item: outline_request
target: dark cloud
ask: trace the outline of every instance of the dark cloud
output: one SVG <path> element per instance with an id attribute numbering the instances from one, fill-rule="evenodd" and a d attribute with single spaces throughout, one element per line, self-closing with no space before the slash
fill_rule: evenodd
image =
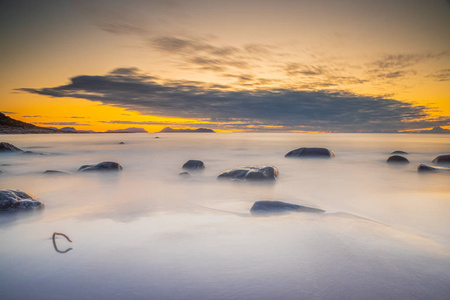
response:
<path id="1" fill-rule="evenodd" d="M 16 112 L 4 111 L 0 111 L 1 113 L 8 114 L 16 114 Z"/>
<path id="2" fill-rule="evenodd" d="M 162 36 L 155 38 L 150 39 L 150 45 L 160 50 L 165 52 L 180 53 L 184 54 L 192 52 L 203 52 L 204 54 L 208 54 L 216 56 L 227 56 L 238 53 L 240 51 L 238 48 L 229 46 L 216 46 L 208 42 L 205 39 L 197 38 L 175 37 L 173 36 Z"/>
<path id="3" fill-rule="evenodd" d="M 449 119 L 432 120 L 426 121 L 429 116 L 426 108 L 388 98 L 359 96 L 343 92 L 305 91 L 282 89 L 247 91 L 227 91 L 212 89 L 194 83 L 179 82 L 163 83 L 134 69 L 122 69 L 119 76 L 116 70 L 104 76 L 90 76 L 84 75 L 71 78 L 70 84 L 55 87 L 34 89 L 24 88 L 18 90 L 26 92 L 54 97 L 67 97 L 85 99 L 134 110 L 147 114 L 180 117 L 184 118 L 219 119 L 232 118 L 250 124 L 257 124 L 261 126 L 281 126 L 286 130 L 305 128 L 312 130 L 335 131 L 367 131 L 386 131 L 417 128 L 416 120 L 423 119 L 421 126 L 426 123 L 423 127 L 448 126 Z"/>
<path id="4" fill-rule="evenodd" d="M 417 73 L 416 71 L 410 70 L 408 71 L 397 71 L 393 72 L 379 73 L 375 75 L 380 78 L 391 79 L 397 78 L 406 77 L 410 75 L 416 75 Z"/>
<path id="5" fill-rule="evenodd" d="M 303 75 L 308 76 L 312 76 L 321 75 L 325 73 L 325 71 L 323 67 L 315 66 L 310 66 L 302 64 L 296 63 L 288 63 L 285 68 L 285 71 L 288 76 Z"/>
<path id="6" fill-rule="evenodd" d="M 241 47 L 215 45 L 211 40 L 206 38 L 192 37 L 161 36 L 149 38 L 148 46 L 170 55 L 175 55 L 182 63 L 184 68 L 191 68 L 219 73 L 223 73 L 236 69 L 240 71 L 253 68 L 258 66 L 257 62 L 264 60 L 272 60 L 276 57 L 284 55 L 281 53 L 277 53 L 274 47 L 262 44 L 248 44 Z"/>
<path id="7" fill-rule="evenodd" d="M 97 22 L 97 26 L 101 29 L 107 32 L 115 34 L 124 35 L 134 35 L 141 36 L 145 35 L 149 32 L 148 31 L 140 26 L 132 23 L 121 21 L 111 21 L 107 22 L 103 21 L 101 22 Z"/>
<path id="8" fill-rule="evenodd" d="M 39 115 L 24 115 L 21 117 L 28 118 L 39 118 L 43 116 Z"/>
<path id="9" fill-rule="evenodd" d="M 430 53 L 400 54 L 392 55 L 387 55 L 377 60 L 372 62 L 367 65 L 368 69 L 367 72 L 369 80 L 374 81 L 374 80 L 383 79 L 388 82 L 394 79 L 399 79 L 413 76 L 418 74 L 418 72 L 412 68 L 422 63 L 440 59 L 450 56 L 450 51 L 442 51 L 444 52 Z"/>
<path id="10" fill-rule="evenodd" d="M 433 80 L 440 81 L 449 81 L 450 79 L 450 69 L 442 69 L 438 71 L 427 75 L 428 78 L 432 78 Z"/>
<path id="11" fill-rule="evenodd" d="M 88 117 L 73 116 L 69 117 L 66 118 L 79 119 L 84 119 Z"/>
<path id="12" fill-rule="evenodd" d="M 402 69 L 413 66 L 421 62 L 429 60 L 436 60 L 441 58 L 450 56 L 450 51 L 442 51 L 444 52 L 433 53 L 411 54 L 405 54 L 387 55 L 378 60 L 374 61 L 370 65 L 377 69 Z"/>

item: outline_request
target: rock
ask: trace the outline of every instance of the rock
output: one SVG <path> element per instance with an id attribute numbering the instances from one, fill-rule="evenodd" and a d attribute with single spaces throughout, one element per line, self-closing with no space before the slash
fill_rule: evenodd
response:
<path id="1" fill-rule="evenodd" d="M 249 166 L 247 167 L 243 167 L 237 168 L 230 170 L 224 172 L 217 177 L 219 179 L 224 179 L 247 180 L 253 180 L 257 181 L 266 180 L 275 180 L 279 173 L 277 167 L 267 166 L 260 166 L 262 167 L 254 166 Z"/>
<path id="2" fill-rule="evenodd" d="M 95 165 L 85 165 L 81 166 L 78 170 L 79 172 L 94 171 L 120 171 L 123 169 L 121 165 L 115 162 L 102 162 Z"/>
<path id="3" fill-rule="evenodd" d="M 46 170 L 46 171 L 42 173 L 48 175 L 71 175 L 71 173 L 65 171 L 55 170 Z"/>
<path id="4" fill-rule="evenodd" d="M 420 173 L 424 173 L 441 172 L 450 172 L 450 168 L 433 166 L 429 166 L 424 164 L 420 164 L 417 170 Z"/>
<path id="5" fill-rule="evenodd" d="M 291 151 L 284 156 L 287 157 L 295 157 L 316 158 L 330 158 L 335 156 L 335 154 L 331 151 L 325 148 L 313 148 L 303 147 Z"/>
<path id="6" fill-rule="evenodd" d="M 404 151 L 397 150 L 395 151 L 394 151 L 390 154 L 396 154 L 407 155 L 408 153 Z"/>
<path id="7" fill-rule="evenodd" d="M 126 143 L 123 142 L 118 143 L 122 145 Z"/>
<path id="8" fill-rule="evenodd" d="M 18 148 L 11 144 L 4 142 L 0 142 L 0 152 L 22 152 L 24 151 L 19 148 Z"/>
<path id="9" fill-rule="evenodd" d="M 24 151 L 23 154 L 32 155 L 45 155 L 44 153 L 29 151 Z"/>
<path id="10" fill-rule="evenodd" d="M 298 212 L 319 213 L 323 213 L 324 211 L 320 209 L 313 208 L 284 202 L 278 201 L 258 201 L 253 204 L 250 210 L 251 214 L 276 214 L 292 212 Z"/>
<path id="11" fill-rule="evenodd" d="M 197 170 L 206 168 L 203 162 L 199 160 L 190 160 L 186 162 L 182 167 L 184 169 Z"/>
<path id="12" fill-rule="evenodd" d="M 16 191 L 10 190 L 0 190 L 0 211 L 9 211 L 13 212 L 19 210 L 23 210 L 38 209 L 43 207 L 44 205 L 42 202 L 37 200 L 33 197 L 21 191 L 17 190 Z"/>
<path id="13" fill-rule="evenodd" d="M 155 137 L 154 138 L 154 139 L 158 139 L 161 138 L 157 136 Z"/>
<path id="14" fill-rule="evenodd" d="M 444 155 L 440 155 L 435 158 L 432 162 L 434 163 L 441 164 L 450 164 L 450 154 L 446 154 Z"/>
<path id="15" fill-rule="evenodd" d="M 190 176 L 190 173 L 188 172 L 183 172 L 179 173 L 179 176 Z"/>
<path id="16" fill-rule="evenodd" d="M 397 164 L 404 164 L 409 163 L 409 160 L 402 156 L 398 155 L 393 155 L 388 158 L 386 162 L 392 164 L 390 163 Z"/>

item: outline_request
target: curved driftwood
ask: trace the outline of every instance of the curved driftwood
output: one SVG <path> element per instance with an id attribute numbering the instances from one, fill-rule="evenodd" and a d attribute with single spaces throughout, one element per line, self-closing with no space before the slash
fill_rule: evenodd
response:
<path id="1" fill-rule="evenodd" d="M 65 237 L 69 242 L 72 242 L 70 238 L 66 235 L 62 233 L 59 233 L 55 232 L 52 237 L 53 243 L 54 248 L 56 252 L 64 254 L 65 253 L 66 253 L 73 249 L 71 248 L 69 248 L 63 251 L 59 250 L 56 244 L 56 243 L 55 239 L 56 235 L 60 235 Z"/>

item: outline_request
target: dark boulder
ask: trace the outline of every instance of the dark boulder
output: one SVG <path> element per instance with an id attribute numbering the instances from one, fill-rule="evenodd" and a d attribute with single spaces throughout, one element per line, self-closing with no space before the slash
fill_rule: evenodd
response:
<path id="1" fill-rule="evenodd" d="M 19 148 L 18 148 L 11 144 L 4 142 L 0 142 L 0 152 L 22 152 L 24 151 Z"/>
<path id="2" fill-rule="evenodd" d="M 190 176 L 190 173 L 188 172 L 183 172 L 179 173 L 179 176 Z"/>
<path id="3" fill-rule="evenodd" d="M 256 201 L 253 205 L 249 211 L 253 214 L 278 214 L 292 212 L 298 212 L 319 213 L 323 213 L 324 211 L 320 209 L 313 208 L 284 202 L 278 201 Z"/>
<path id="4" fill-rule="evenodd" d="M 398 155 L 393 155 L 388 158 L 386 162 L 392 164 L 404 164 L 409 163 L 409 160 L 402 156 Z"/>
<path id="5" fill-rule="evenodd" d="M 188 160 L 182 167 L 183 169 L 196 170 L 204 169 L 205 167 L 204 163 L 202 161 L 198 160 Z"/>
<path id="6" fill-rule="evenodd" d="M 121 145 L 126 144 L 123 142 L 118 143 Z"/>
<path id="7" fill-rule="evenodd" d="M 393 151 L 391 154 L 395 155 L 396 154 L 403 155 L 407 155 L 408 153 L 404 151 L 396 150 L 397 151 Z"/>
<path id="8" fill-rule="evenodd" d="M 450 154 L 446 154 L 444 155 L 440 155 L 435 158 L 432 162 L 434 163 L 441 164 L 450 164 Z"/>
<path id="9" fill-rule="evenodd" d="M 335 154 L 331 151 L 325 148 L 318 148 L 314 147 L 314 148 L 303 147 L 291 151 L 286 154 L 285 157 L 290 157 L 311 158 L 330 158 L 335 156 Z"/>
<path id="10" fill-rule="evenodd" d="M 96 171 L 120 171 L 123 169 L 121 165 L 115 162 L 102 162 L 95 165 L 85 165 L 81 166 L 78 170 L 79 172 Z"/>
<path id="11" fill-rule="evenodd" d="M 450 168 L 441 167 L 433 166 L 429 166 L 424 164 L 420 164 L 417 170 L 420 173 L 426 173 L 443 172 L 450 172 Z"/>
<path id="12" fill-rule="evenodd" d="M 25 210 L 38 209 L 43 207 L 44 205 L 42 202 L 37 200 L 33 197 L 21 191 L 17 190 L 16 191 L 10 190 L 0 190 L 0 211 L 8 211 L 13 212 L 19 210 Z"/>
<path id="13" fill-rule="evenodd" d="M 252 180 L 256 181 L 267 180 L 275 180 L 279 173 L 277 168 L 272 166 L 260 166 L 262 167 L 254 166 L 250 166 L 248 167 L 243 167 L 237 168 L 230 170 L 224 172 L 217 177 L 219 179 L 224 179 L 247 180 Z"/>

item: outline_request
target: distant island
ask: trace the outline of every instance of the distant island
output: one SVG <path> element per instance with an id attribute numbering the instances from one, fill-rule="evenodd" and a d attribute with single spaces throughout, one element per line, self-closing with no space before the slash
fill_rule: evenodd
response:
<path id="1" fill-rule="evenodd" d="M 429 133 L 442 134 L 446 134 L 450 133 L 450 131 L 449 129 L 445 129 L 439 126 L 437 126 L 432 129 L 428 130 L 423 130 L 416 132 L 419 133 Z"/>
<path id="2" fill-rule="evenodd" d="M 170 127 L 167 127 L 158 132 L 161 133 L 215 133 L 215 131 L 211 129 L 206 128 L 190 129 L 174 129 Z"/>
<path id="3" fill-rule="evenodd" d="M 109 130 L 105 132 L 107 133 L 148 133 L 145 129 L 141 128 L 132 127 L 130 128 L 114 130 Z"/>

